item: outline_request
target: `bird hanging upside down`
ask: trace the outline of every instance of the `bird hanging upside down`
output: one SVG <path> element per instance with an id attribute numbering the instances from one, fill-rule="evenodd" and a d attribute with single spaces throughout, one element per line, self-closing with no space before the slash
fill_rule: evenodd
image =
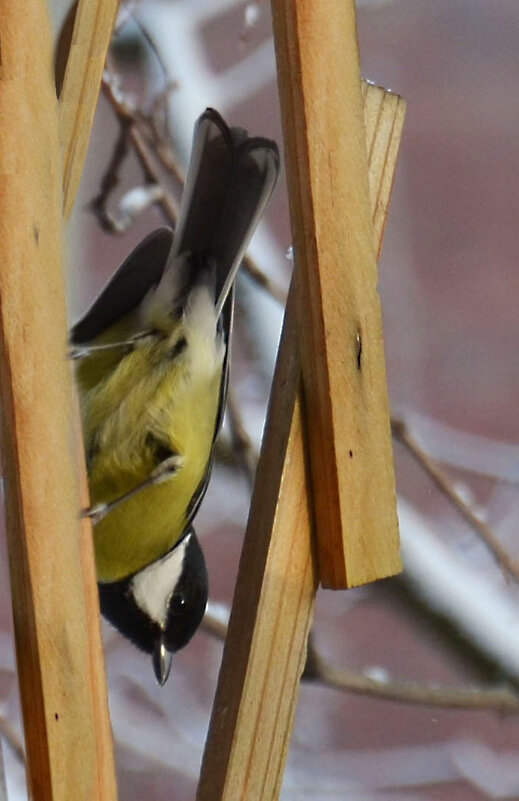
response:
<path id="1" fill-rule="evenodd" d="M 176 229 L 160 228 L 142 241 L 121 266 L 91 308 L 70 334 L 79 390 L 92 506 L 87 511 L 94 523 L 94 539 L 101 608 L 106 618 L 140 649 L 153 655 L 153 667 L 161 685 L 168 677 L 172 653 L 187 644 L 202 620 L 207 601 L 208 583 L 204 556 L 192 524 L 208 485 L 215 442 L 222 420 L 226 401 L 235 276 L 247 246 L 275 186 L 280 164 L 276 143 L 261 137 L 250 137 L 242 128 L 229 128 L 217 112 L 207 108 L 195 125 L 192 153 Z"/>

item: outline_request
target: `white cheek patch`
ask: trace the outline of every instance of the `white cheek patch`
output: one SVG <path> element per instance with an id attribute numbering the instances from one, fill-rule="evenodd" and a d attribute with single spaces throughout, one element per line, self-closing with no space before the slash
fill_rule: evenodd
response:
<path id="1" fill-rule="evenodd" d="M 182 542 L 164 557 L 148 566 L 135 575 L 131 582 L 132 592 L 136 603 L 146 614 L 162 628 L 166 626 L 168 603 L 181 575 L 187 546 L 191 535 L 187 535 Z"/>

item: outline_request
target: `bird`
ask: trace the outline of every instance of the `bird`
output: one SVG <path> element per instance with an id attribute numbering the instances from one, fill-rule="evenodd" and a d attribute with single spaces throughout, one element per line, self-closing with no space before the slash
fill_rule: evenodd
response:
<path id="1" fill-rule="evenodd" d="M 218 112 L 208 107 L 195 122 L 191 155 L 175 231 L 163 226 L 146 236 L 123 262 L 89 310 L 71 329 L 70 346 L 79 394 L 91 504 L 84 514 L 92 518 L 100 607 L 105 618 L 139 649 L 151 655 L 156 678 L 162 686 L 169 676 L 173 654 L 188 643 L 202 620 L 208 599 L 208 577 L 204 554 L 192 523 L 207 489 L 213 461 L 215 441 L 224 415 L 228 383 L 235 277 L 250 239 L 273 192 L 279 172 L 280 156 L 274 140 L 250 135 L 242 128 L 228 126 Z"/>

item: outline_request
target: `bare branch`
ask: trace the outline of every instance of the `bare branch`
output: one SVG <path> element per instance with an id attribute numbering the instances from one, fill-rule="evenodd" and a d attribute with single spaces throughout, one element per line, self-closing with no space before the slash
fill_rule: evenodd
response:
<path id="1" fill-rule="evenodd" d="M 319 654 L 309 640 L 308 662 L 310 669 L 305 671 L 305 678 L 317 681 L 326 686 L 350 692 L 377 697 L 387 700 L 420 705 L 471 710 L 491 710 L 503 712 L 519 712 L 519 695 L 507 686 L 490 688 L 476 687 L 455 687 L 435 686 L 396 681 L 382 681 L 346 669 L 332 666 Z"/>
<path id="2" fill-rule="evenodd" d="M 302 679 L 306 681 L 314 681 L 330 688 L 397 702 L 454 709 L 454 708 L 477 711 L 488 710 L 503 712 L 519 712 L 519 695 L 511 686 L 489 687 L 458 687 L 436 686 L 409 682 L 380 680 L 340 667 L 333 666 L 319 654 L 310 635 L 308 646 L 307 659 Z M 225 617 L 221 612 L 217 613 L 211 604 L 203 619 L 202 627 L 208 633 L 223 641 L 227 632 Z"/>
<path id="3" fill-rule="evenodd" d="M 122 101 L 111 79 L 105 75 L 102 85 L 103 91 L 110 103 L 121 125 L 128 126 L 128 136 L 143 170 L 145 178 L 148 182 L 160 184 L 163 189 L 163 199 L 156 204 L 161 206 L 168 221 L 174 225 L 178 216 L 178 203 L 164 185 L 155 160 L 159 161 L 162 167 L 183 186 L 184 177 L 176 157 L 169 144 L 161 135 L 153 118 L 133 109 Z M 283 306 L 286 301 L 286 291 L 264 273 L 249 255 L 244 257 L 243 268 L 254 282 Z"/>
<path id="4" fill-rule="evenodd" d="M 121 125 L 119 135 L 115 143 L 112 154 L 101 180 L 100 190 L 97 196 L 93 198 L 90 205 L 95 214 L 102 229 L 111 232 L 115 230 L 113 220 L 107 209 L 109 199 L 120 181 L 119 174 L 122 165 L 128 154 L 128 121 L 121 121 Z"/>
<path id="5" fill-rule="evenodd" d="M 453 487 L 451 483 L 410 434 L 406 425 L 402 420 L 392 419 L 392 432 L 395 438 L 403 444 L 409 452 L 430 477 L 438 488 L 445 496 L 486 545 L 493 555 L 503 571 L 519 583 L 519 565 L 511 557 L 506 550 L 500 543 L 490 528 L 478 518 Z"/>
<path id="6" fill-rule="evenodd" d="M 287 291 L 271 279 L 264 273 L 250 256 L 245 256 L 242 266 L 244 270 L 254 282 L 258 286 L 269 294 L 274 299 L 283 306 L 286 304 L 287 296 Z"/>
<path id="7" fill-rule="evenodd" d="M 160 174 L 157 168 L 153 154 L 148 147 L 140 129 L 142 123 L 138 114 L 122 101 L 111 80 L 105 75 L 102 84 L 103 91 L 111 105 L 120 123 L 128 125 L 128 136 L 137 156 L 147 182 L 161 185 L 163 190 L 162 197 L 157 203 L 162 209 L 168 221 L 174 225 L 178 216 L 178 204 L 163 184 Z"/>
<path id="8" fill-rule="evenodd" d="M 226 410 L 227 417 L 229 424 L 233 451 L 236 455 L 248 482 L 249 488 L 252 492 L 257 462 L 257 457 L 250 438 L 244 424 L 240 408 L 235 394 L 231 387 L 229 389 Z"/>

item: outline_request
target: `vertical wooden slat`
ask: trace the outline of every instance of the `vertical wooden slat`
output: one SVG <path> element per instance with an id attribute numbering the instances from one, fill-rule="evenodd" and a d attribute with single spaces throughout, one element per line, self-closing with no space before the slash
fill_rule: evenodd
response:
<path id="1" fill-rule="evenodd" d="M 306 470 L 305 423 L 298 340 L 297 296 L 292 285 L 288 301 L 249 519 L 243 547 L 232 611 L 197 795 L 199 801 L 274 801 L 279 795 L 295 712 L 300 677 L 304 664 L 307 636 L 312 617 L 317 578 L 310 503 L 311 487 Z M 381 113 L 366 115 L 366 136 L 373 141 L 370 153 L 370 176 L 374 194 L 378 199 L 375 209 L 387 209 L 403 121 L 404 104 L 401 98 L 370 85 L 366 101 L 379 103 Z M 379 223 L 374 248 L 379 251 L 384 226 Z"/>
<path id="2" fill-rule="evenodd" d="M 0 381 L 2 452 L 17 659 L 25 732 L 30 795 L 39 801 L 113 801 L 116 795 L 110 729 L 99 725 L 107 717 L 92 545 L 79 523 L 80 496 L 78 488 L 75 414 L 73 410 L 71 372 L 67 357 L 67 326 L 62 271 L 62 178 L 57 104 L 52 76 L 52 44 L 45 0 L 27 0 L 23 3 L 0 0 Z"/>
<path id="3" fill-rule="evenodd" d="M 55 78 L 59 81 L 58 125 L 63 161 L 63 213 L 66 219 L 72 211 L 79 187 L 100 90 L 101 80 L 120 0 L 80 0 L 72 6 L 60 36 Z M 92 540 L 92 527 L 90 519 L 83 519 L 81 523 L 82 535 L 80 541 L 81 565 L 85 590 L 94 720 L 100 781 L 100 797 L 109 801 L 117 797 L 112 735 L 108 704 L 104 655 L 101 632 L 95 563 Z M 87 508 L 90 504 L 79 408 L 76 396 L 74 401 L 77 465 L 79 481 L 80 508 Z"/>
<path id="4" fill-rule="evenodd" d="M 316 520 L 320 580 L 323 586 L 333 588 L 353 586 L 393 574 L 401 569 L 381 316 L 370 206 L 354 0 L 272 0 L 273 20 L 291 216 L 300 301 L 300 332 L 305 398 L 311 423 L 308 430 Z"/>

